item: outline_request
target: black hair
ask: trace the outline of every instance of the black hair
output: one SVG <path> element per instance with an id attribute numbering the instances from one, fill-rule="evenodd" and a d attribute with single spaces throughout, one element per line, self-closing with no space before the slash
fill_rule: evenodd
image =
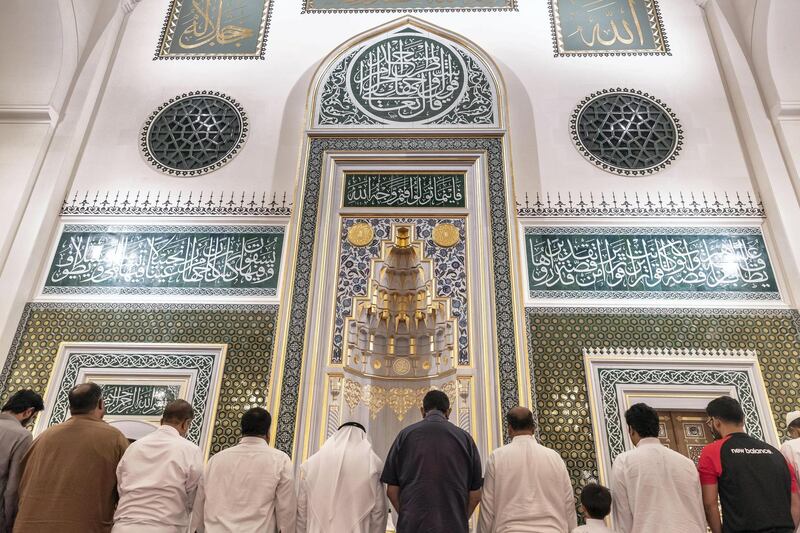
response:
<path id="1" fill-rule="evenodd" d="M 439 390 L 431 390 L 423 397 L 423 411 L 426 413 L 432 410 L 437 410 L 446 413 L 450 406 L 450 402 L 447 394 Z"/>
<path id="2" fill-rule="evenodd" d="M 605 518 L 611 511 L 612 497 L 609 489 L 596 483 L 589 483 L 583 489 L 581 493 L 580 500 L 587 513 L 589 518 L 601 520 Z"/>
<path id="3" fill-rule="evenodd" d="M 349 421 L 351 422 L 346 422 L 340 425 L 338 429 L 341 430 L 342 428 L 350 426 L 355 427 L 362 430 L 362 431 L 366 433 L 366 431 L 365 427 L 361 424 L 357 422 Z"/>
<path id="4" fill-rule="evenodd" d="M 34 408 L 34 412 L 42 411 L 44 408 L 42 397 L 37 393 L 30 389 L 23 389 L 18 391 L 11 396 L 9 398 L 0 410 L 4 412 L 9 411 L 15 414 L 21 413 L 30 408 Z"/>
<path id="5" fill-rule="evenodd" d="M 178 399 L 167 404 L 163 412 L 162 419 L 164 422 L 168 422 L 180 424 L 188 420 L 192 420 L 194 417 L 194 409 L 186 400 Z"/>
<path id="6" fill-rule="evenodd" d="M 243 436 L 253 436 L 262 437 L 266 436 L 269 431 L 271 423 L 271 416 L 269 412 L 262 408 L 258 407 L 253 407 L 244 413 L 241 420 L 241 431 Z"/>
<path id="7" fill-rule="evenodd" d="M 532 431 L 535 429 L 535 425 L 532 412 L 528 409 L 520 408 L 509 410 L 509 411 L 506 415 L 506 420 L 511 429 L 518 431 Z"/>
<path id="8" fill-rule="evenodd" d="M 98 384 L 91 382 L 87 382 L 76 386 L 71 389 L 68 395 L 70 411 L 72 415 L 86 414 L 91 412 L 98 407 L 99 402 L 102 398 L 102 389 Z"/>
<path id="9" fill-rule="evenodd" d="M 800 430 L 800 417 L 797 418 L 789 423 L 788 427 L 798 429 Z"/>
<path id="10" fill-rule="evenodd" d="M 625 419 L 628 426 L 635 431 L 642 438 L 658 437 L 659 433 L 659 421 L 657 412 L 647 404 L 641 403 L 637 403 L 630 407 L 625 413 Z"/>
<path id="11" fill-rule="evenodd" d="M 709 417 L 716 418 L 732 424 L 742 424 L 744 421 L 744 414 L 739 402 L 730 396 L 721 396 L 711 401 L 706 408 L 706 412 Z"/>

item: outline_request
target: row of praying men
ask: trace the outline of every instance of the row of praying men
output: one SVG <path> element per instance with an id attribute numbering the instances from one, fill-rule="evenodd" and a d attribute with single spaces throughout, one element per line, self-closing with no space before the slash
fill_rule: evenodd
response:
<path id="1" fill-rule="evenodd" d="M 581 508 L 587 524 L 578 528 L 573 488 L 564 462 L 558 453 L 543 446 L 535 440 L 533 415 L 527 408 L 515 407 L 506 414 L 510 443 L 490 453 L 483 476 L 476 444 L 468 433 L 449 422 L 449 399 L 441 390 L 426 393 L 421 410 L 423 420 L 400 431 L 384 463 L 373 451 L 362 425 L 346 422 L 301 468 L 295 481 L 290 457 L 268 445 L 271 417 L 263 408 L 251 408 L 241 418 L 241 443 L 215 454 L 204 468 L 202 451 L 185 438 L 195 416 L 191 405 L 181 399 L 170 403 L 164 410 L 160 428 L 130 445 L 118 430 L 104 422 L 102 388 L 89 382 L 69 391 L 70 420 L 47 429 L 34 442 L 25 427 L 43 407 L 41 396 L 30 390 L 18 391 L 3 407 L 0 416 L 0 485 L 4 499 L 0 521 L 0 532 L 121 533 L 250 532 L 385 533 L 387 522 L 387 496 L 398 515 L 397 532 L 466 533 L 471 515 L 480 502 L 478 532 L 609 533 L 604 519 L 613 511 L 614 525 L 619 533 L 706 533 L 706 524 L 714 533 L 755 531 L 793 533 L 800 517 L 800 502 L 794 473 L 800 457 L 800 411 L 787 417 L 791 437 L 781 452 L 745 433 L 743 408 L 732 397 L 719 397 L 707 405 L 708 424 L 717 440 L 703 449 L 698 465 L 660 444 L 658 414 L 645 404 L 635 404 L 624 414 L 634 449 L 617 456 L 611 471 L 611 491 L 592 482 L 581 490 Z"/>

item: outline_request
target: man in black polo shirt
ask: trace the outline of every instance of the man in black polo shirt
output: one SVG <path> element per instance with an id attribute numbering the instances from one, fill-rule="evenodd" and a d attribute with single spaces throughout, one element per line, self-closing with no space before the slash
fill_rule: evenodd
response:
<path id="1" fill-rule="evenodd" d="M 406 428 L 399 433 L 388 453 L 381 480 L 388 485 L 387 495 L 399 515 L 397 525 L 397 533 L 456 533 L 468 531 L 468 520 L 480 500 L 482 482 L 481 461 L 476 445 L 469 434 L 447 420 L 450 413 L 450 401 L 444 392 L 433 390 L 425 395 L 422 408 L 423 420 Z"/>
<path id="2" fill-rule="evenodd" d="M 744 430 L 744 414 L 738 401 L 728 396 L 722 396 L 711 401 L 705 409 L 709 418 L 707 422 L 717 440 L 703 448 L 698 466 L 707 521 L 713 533 L 793 533 L 800 518 L 800 501 L 794 472 L 788 465 L 779 450 L 746 434 Z M 724 522 L 720 519 L 717 501 L 719 496 Z"/>

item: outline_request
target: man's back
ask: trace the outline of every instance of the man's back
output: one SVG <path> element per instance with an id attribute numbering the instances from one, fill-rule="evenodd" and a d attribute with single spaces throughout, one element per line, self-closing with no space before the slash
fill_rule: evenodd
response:
<path id="1" fill-rule="evenodd" d="M 424 420 L 406 428 L 399 433 L 388 455 L 381 478 L 382 482 L 400 487 L 400 505 L 397 532 L 431 532 L 453 533 L 467 530 L 467 512 L 469 492 L 479 490 L 481 486 L 481 465 L 478 450 L 469 434 L 452 424 L 439 411 L 429 411 Z"/>
<path id="2" fill-rule="evenodd" d="M 724 532 L 750 531 L 791 532 L 795 530 L 791 513 L 791 492 L 797 488 L 794 476 L 782 454 L 773 447 L 744 433 L 733 433 L 708 445 L 703 449 L 698 467 L 701 481 L 704 485 L 717 484 L 722 511 Z"/>
<path id="3" fill-rule="evenodd" d="M 117 468 L 117 476 L 120 500 L 114 518 L 114 533 L 130 532 L 143 533 L 151 529 L 160 533 L 185 531 L 188 526 L 195 493 L 203 472 L 203 457 L 199 448 L 181 436 L 176 429 L 168 425 L 162 425 L 159 429 L 132 444 L 125 453 Z"/>
<path id="4" fill-rule="evenodd" d="M 278 530 L 282 533 L 295 533 L 296 500 L 291 461 L 285 453 L 268 446 L 265 440 L 257 437 L 242 437 L 240 444 L 217 453 L 209 460 L 196 505 L 194 523 L 201 532 L 203 528 L 207 533 L 228 532 L 234 531 L 238 533 L 261 532 L 271 533 Z"/>
<path id="5" fill-rule="evenodd" d="M 699 478 L 693 462 L 680 454 L 663 446 L 657 437 L 643 438 L 636 448 L 620 455 L 614 461 L 611 478 L 615 527 L 622 533 L 635 533 L 645 531 L 652 533 L 705 533 L 706 529 Z"/>
<path id="6" fill-rule="evenodd" d="M 121 432 L 102 421 L 85 416 L 74 416 L 69 420 L 47 430 L 35 440 L 24 460 L 24 471 L 20 485 L 20 505 L 15 527 L 17 533 L 39 532 L 80 533 L 106 532 L 111 530 L 114 508 L 117 500 L 115 470 L 128 444 Z"/>
<path id="7" fill-rule="evenodd" d="M 21 461 L 30 446 L 32 439 L 31 433 L 21 425 L 18 419 L 11 414 L 4 413 L 0 415 L 0 493 L 3 497 L 3 501 L 0 505 L 0 532 L 4 532 L 13 521 L 16 512 Z"/>
<path id="8" fill-rule="evenodd" d="M 492 514 L 481 513 L 481 533 L 495 533 L 529 532 L 536 533 L 566 533 L 577 525 L 573 490 L 566 466 L 558 453 L 538 444 L 532 435 L 517 435 L 509 444 L 494 451 L 487 462 L 483 501 Z"/>

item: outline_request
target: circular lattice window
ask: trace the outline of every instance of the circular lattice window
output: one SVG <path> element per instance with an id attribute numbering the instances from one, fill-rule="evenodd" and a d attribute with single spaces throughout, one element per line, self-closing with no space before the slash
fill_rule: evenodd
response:
<path id="1" fill-rule="evenodd" d="M 142 131 L 141 145 L 145 158 L 162 172 L 178 176 L 195 176 L 216 170 L 231 160 L 244 143 L 248 128 L 247 118 L 241 105 L 226 95 L 216 92 L 203 91 L 187 93 L 172 99 L 161 106 L 149 117 Z"/>
<path id="2" fill-rule="evenodd" d="M 651 174 L 664 168 L 676 158 L 683 144 L 682 130 L 675 114 L 659 100 L 646 93 L 624 89 L 613 89 L 593 94 L 582 101 L 572 115 L 571 124 L 571 135 L 578 150 L 591 162 L 609 172 L 626 176 L 637 176 Z"/>

